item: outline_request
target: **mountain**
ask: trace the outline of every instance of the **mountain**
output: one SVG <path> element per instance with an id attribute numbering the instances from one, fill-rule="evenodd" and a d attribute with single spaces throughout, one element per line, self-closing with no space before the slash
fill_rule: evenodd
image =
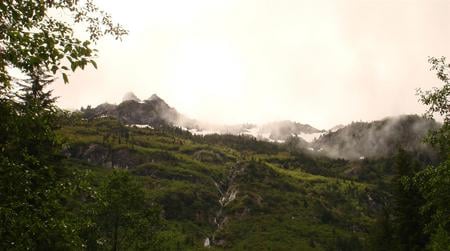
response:
<path id="1" fill-rule="evenodd" d="M 162 99 L 155 94 L 154 94 L 149 98 L 143 101 L 138 98 L 132 93 L 126 93 L 122 102 L 118 105 L 105 103 L 93 108 L 88 108 L 82 110 L 86 118 L 91 119 L 102 117 L 113 117 L 126 124 L 144 124 L 153 126 L 163 124 L 175 125 L 182 116 L 175 109 L 171 107 Z"/>
<path id="2" fill-rule="evenodd" d="M 134 93 L 130 92 L 129 92 L 125 94 L 122 100 L 122 102 L 128 101 L 133 100 L 131 101 L 141 102 L 141 101 Z"/>
<path id="3" fill-rule="evenodd" d="M 282 143 L 292 137 L 299 137 L 307 142 L 311 142 L 316 138 L 326 132 L 315 128 L 307 124 L 303 124 L 296 122 L 286 120 L 284 121 L 278 121 L 267 123 L 261 125 L 253 124 L 221 125 L 199 124 L 192 128 L 187 127 L 186 129 L 192 133 L 200 135 L 213 134 L 223 134 L 246 135 L 252 136 L 259 140 Z"/>
<path id="4" fill-rule="evenodd" d="M 313 143 L 313 148 L 318 151 L 330 157 L 336 158 L 353 159 L 383 157 L 393 155 L 397 150 L 400 147 L 408 151 L 420 152 L 430 154 L 430 148 L 422 141 L 429 130 L 437 129 L 440 125 L 433 120 L 426 119 L 416 115 L 403 115 L 396 117 L 392 117 L 377 121 L 369 122 L 355 122 L 343 127 L 330 130 L 329 133 L 323 135 Z"/>
<path id="5" fill-rule="evenodd" d="M 269 247 L 274 250 L 366 250 L 365 246 L 374 223 L 386 202 L 386 189 L 382 187 L 392 180 L 396 173 L 395 165 L 397 148 L 402 147 L 411 154 L 411 160 L 419 170 L 431 162 L 422 156 L 432 153 L 421 140 L 428 130 L 440 127 L 436 122 L 413 115 L 399 116 L 371 122 L 359 122 L 337 127 L 328 131 L 321 131 L 309 125 L 290 121 L 281 121 L 264 124 L 214 125 L 186 118 L 156 95 L 142 101 L 126 100 L 118 105 L 102 104 L 95 108 L 82 109 L 87 120 L 62 120 L 69 124 L 58 129 L 59 137 L 67 139 L 62 152 L 67 166 L 79 170 L 89 170 L 99 179 L 116 169 L 124 169 L 144 184 L 146 194 L 151 204 L 160 206 L 166 228 L 162 234 L 174 246 L 163 250 L 248 250 L 264 250 Z M 318 135 L 308 143 L 301 138 L 305 135 Z M 135 124 L 160 125 L 143 128 Z"/>
<path id="6" fill-rule="evenodd" d="M 303 124 L 296 122 L 285 120 L 284 121 L 280 121 L 263 124 L 262 126 L 258 128 L 258 133 L 264 135 L 268 135 L 268 138 L 273 140 L 280 141 L 285 141 L 292 136 L 296 137 L 300 137 L 304 139 L 304 140 L 308 142 L 312 142 L 316 138 L 323 134 L 325 131 L 317 129 L 313 127 L 308 124 Z"/>
<path id="7" fill-rule="evenodd" d="M 345 125 L 340 124 L 338 125 L 337 125 L 333 127 L 328 130 L 330 132 L 336 132 L 336 131 L 345 127 Z"/>
<path id="8" fill-rule="evenodd" d="M 146 125 L 155 126 L 163 123 L 173 126 L 179 126 L 192 133 L 197 135 L 216 134 L 231 134 L 238 135 L 243 134 L 252 136 L 258 139 L 274 142 L 283 142 L 292 137 L 300 137 L 309 143 L 325 132 L 308 125 L 286 120 L 273 122 L 260 125 L 250 124 L 220 125 L 208 123 L 189 118 L 179 113 L 175 109 L 171 107 L 161 98 L 154 93 L 150 98 L 141 101 L 134 93 L 130 92 L 124 95 L 123 100 L 119 105 L 105 103 L 93 108 L 84 109 L 82 110 L 86 117 L 90 119 L 107 116 L 116 118 L 126 124 Z"/>
<path id="9" fill-rule="evenodd" d="M 400 146 L 409 151 L 417 151 L 428 155 L 432 154 L 428 146 L 423 143 L 422 139 L 430 129 L 435 129 L 440 126 L 434 121 L 422 118 L 416 115 L 406 115 L 370 122 L 354 122 L 348 125 L 338 125 L 327 131 L 318 129 L 308 124 L 303 124 L 287 120 L 267 123 L 259 125 L 253 124 L 218 125 L 192 119 L 185 116 L 170 106 L 156 94 L 142 101 L 132 93 L 127 93 L 119 105 L 105 103 L 93 108 L 89 108 L 82 110 L 87 119 L 103 117 L 113 117 L 125 124 L 141 126 L 145 125 L 154 126 L 166 125 L 178 127 L 195 135 L 227 134 L 234 135 L 246 135 L 264 141 L 288 144 L 298 149 L 308 149 L 317 154 L 333 158 L 352 159 L 375 158 L 392 156 Z"/>
<path id="10" fill-rule="evenodd" d="M 215 250 L 265 250 L 268 246 L 274 250 L 334 250 L 344 244 L 339 250 L 349 250 L 345 245 L 361 245 L 368 236 L 369 223 L 375 218 L 380 203 L 373 185 L 347 178 L 343 174 L 345 170 L 352 168 L 352 164 L 346 161 L 330 159 L 288 151 L 280 144 L 257 140 L 250 136 L 225 134 L 193 135 L 177 127 L 165 126 L 149 128 L 128 127 L 113 117 L 98 117 L 91 120 L 69 121 L 70 125 L 62 127 L 57 133 L 68 140 L 62 154 L 67 158 L 65 164 L 72 170 L 90 170 L 98 182 L 115 169 L 122 169 L 134 175 L 145 186 L 145 193 L 152 205 L 159 205 L 162 209 L 161 215 L 166 224 L 163 234 L 164 240 L 172 242 L 174 247 L 163 250 L 205 250 L 209 247 Z M 134 101 L 125 101 L 124 106 L 144 106 Z"/>

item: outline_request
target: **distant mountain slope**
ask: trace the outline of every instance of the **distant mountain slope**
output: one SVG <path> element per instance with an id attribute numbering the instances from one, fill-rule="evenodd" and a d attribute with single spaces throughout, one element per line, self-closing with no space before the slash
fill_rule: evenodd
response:
<path id="1" fill-rule="evenodd" d="M 316 138 L 317 138 L 325 132 L 315 128 L 307 124 L 303 124 L 296 122 L 286 120 L 284 121 L 276 121 L 260 125 L 252 124 L 243 124 L 224 126 L 211 126 L 213 125 L 198 126 L 188 130 L 192 133 L 205 135 L 214 133 L 221 134 L 247 135 L 252 136 L 259 140 L 282 143 L 289 139 L 291 137 L 299 137 L 308 142 L 312 142 Z"/>
<path id="2" fill-rule="evenodd" d="M 104 103 L 94 108 L 82 109 L 85 118 L 90 119 L 102 117 L 112 117 L 118 119 L 121 123 L 129 125 L 148 125 L 153 126 L 166 125 L 180 127 L 184 130 L 196 135 L 220 134 L 243 135 L 251 136 L 259 140 L 272 142 L 293 144 L 297 142 L 297 148 L 309 149 L 318 154 L 324 154 L 329 157 L 335 158 L 354 159 L 392 156 L 397 151 L 398 147 L 402 147 L 406 150 L 426 153 L 430 153 L 429 149 L 422 141 L 428 130 L 440 126 L 434 121 L 425 119 L 415 115 L 406 115 L 370 122 L 356 122 L 345 126 L 341 125 L 334 127 L 328 131 L 317 129 L 310 125 L 286 120 L 273 122 L 260 125 L 254 124 L 219 125 L 191 119 L 179 113 L 176 109 L 169 106 L 165 101 L 155 94 L 149 98 L 142 101 L 131 92 L 124 95 L 123 102 L 117 105 Z"/>
<path id="3" fill-rule="evenodd" d="M 263 140 L 274 142 L 284 142 L 292 137 L 300 137 L 305 141 L 310 142 L 319 137 L 322 133 L 326 132 L 315 128 L 307 124 L 303 124 L 293 121 L 285 120 L 283 121 L 276 121 L 259 125 L 248 125 L 242 130 L 241 134 L 245 134 L 253 136 L 258 139 Z"/>
<path id="4" fill-rule="evenodd" d="M 156 203 L 163 209 L 162 214 L 167 225 L 164 233 L 176 244 L 177 248 L 164 250 L 265 250 L 269 246 L 274 250 L 333 250 L 343 240 L 354 245 L 361 245 L 368 236 L 367 232 L 379 206 L 377 192 L 370 184 L 335 177 L 349 167 L 346 161 L 315 158 L 302 154 L 286 152 L 281 145 L 257 140 L 249 136 L 219 135 L 196 136 L 174 127 L 141 128 L 124 125 L 113 118 L 97 118 L 90 121 L 73 121 L 58 130 L 58 136 L 68 139 L 62 154 L 67 157 L 66 166 L 83 170 L 89 170 L 98 177 L 113 169 L 124 169 L 137 176 L 145 185 L 145 191 L 152 203 Z"/>
<path id="5" fill-rule="evenodd" d="M 126 124 L 142 124 L 155 125 L 164 123 L 174 125 L 182 115 L 178 113 L 175 109 L 171 107 L 161 98 L 154 94 L 149 98 L 141 102 L 133 93 L 126 93 L 122 102 L 118 105 L 104 103 L 94 108 L 89 108 L 82 110 L 86 118 L 91 119 L 106 116 L 117 118 L 122 122 Z"/>
<path id="6" fill-rule="evenodd" d="M 313 143 L 313 147 L 318 151 L 322 152 L 331 157 L 335 158 L 356 159 L 364 157 L 383 157 L 391 155 L 395 153 L 399 146 L 409 151 L 430 152 L 429 147 L 422 142 L 429 129 L 437 129 L 439 125 L 433 120 L 425 119 L 416 115 L 403 115 L 403 116 L 387 118 L 379 121 L 367 122 L 355 122 L 335 131 L 331 131 L 318 139 Z"/>
<path id="7" fill-rule="evenodd" d="M 86 118 L 90 119 L 107 116 L 119 119 L 122 123 L 129 124 L 145 124 L 153 126 L 163 124 L 181 127 L 194 134 L 206 135 L 207 134 L 231 134 L 238 135 L 243 134 L 250 135 L 258 139 L 273 142 L 283 142 L 294 135 L 303 138 L 305 141 L 310 142 L 321 135 L 324 131 L 319 130 L 307 124 L 303 124 L 287 120 L 268 123 L 262 125 L 248 124 L 226 125 L 216 125 L 189 118 L 179 113 L 158 96 L 154 94 L 149 98 L 142 101 L 134 94 L 130 92 L 124 95 L 122 103 L 118 105 L 105 103 L 93 108 L 88 108 L 82 110 Z"/>

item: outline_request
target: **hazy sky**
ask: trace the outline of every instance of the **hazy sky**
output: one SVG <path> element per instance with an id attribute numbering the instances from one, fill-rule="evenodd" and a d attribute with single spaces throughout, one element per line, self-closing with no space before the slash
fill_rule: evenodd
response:
<path id="1" fill-rule="evenodd" d="M 91 69 L 74 73 L 68 86 L 58 81 L 54 87 L 61 106 L 67 108 L 78 108 L 87 104 L 96 105 L 104 102 L 119 103 L 125 92 L 132 91 L 140 98 L 144 99 L 156 93 L 179 111 L 193 118 L 223 123 L 262 122 L 284 119 L 289 119 L 326 129 L 338 124 L 362 120 L 372 120 L 403 113 L 422 113 L 424 108 L 417 101 L 414 90 L 419 87 L 427 89 L 440 84 L 429 69 L 426 56 L 450 56 L 450 0 L 354 0 L 312 1 L 288 0 L 225 0 L 219 1 L 201 0 L 102 0 L 97 2 L 118 21 L 129 29 L 130 33 L 122 42 L 106 39 L 99 43 L 98 71 Z"/>

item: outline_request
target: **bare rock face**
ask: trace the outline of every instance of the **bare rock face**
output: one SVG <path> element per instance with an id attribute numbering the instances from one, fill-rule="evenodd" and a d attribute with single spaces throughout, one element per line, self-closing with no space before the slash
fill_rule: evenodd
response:
<path id="1" fill-rule="evenodd" d="M 174 125 L 180 119 L 181 115 L 175 109 L 171 107 L 162 99 L 155 94 L 146 100 L 142 101 L 133 93 L 130 92 L 125 94 L 121 103 L 117 105 L 104 103 L 94 108 L 89 108 L 82 111 L 87 119 L 91 119 L 101 117 L 113 117 L 118 119 L 125 124 L 138 124 L 156 126 L 163 124 L 169 124 Z"/>
<path id="2" fill-rule="evenodd" d="M 141 101 L 135 94 L 131 92 L 127 92 L 123 97 L 122 102 L 129 101 L 141 102 Z"/>
<path id="3" fill-rule="evenodd" d="M 84 160 L 91 164 L 108 167 L 121 168 L 133 168 L 143 163 L 149 162 L 155 159 L 162 159 L 164 160 L 168 158 L 162 154 L 165 152 L 158 152 L 151 155 L 141 155 L 137 152 L 133 150 L 125 148 L 119 149 L 112 149 L 105 145 L 101 144 L 92 144 L 86 145 L 81 144 L 65 148 L 63 154 L 77 159 Z"/>
<path id="4" fill-rule="evenodd" d="M 131 101 L 127 101 L 123 102 L 117 106 L 116 111 L 116 116 L 122 121 L 128 124 L 140 124 L 157 125 L 163 123 L 174 124 L 178 120 L 179 114 L 175 109 L 171 107 L 163 100 L 155 95 L 153 95 L 152 98 L 148 99 L 143 102 Z"/>
<path id="5" fill-rule="evenodd" d="M 153 95 L 145 101 L 149 102 L 154 101 L 159 102 L 163 102 L 165 101 L 161 99 L 157 94 L 153 94 Z"/>

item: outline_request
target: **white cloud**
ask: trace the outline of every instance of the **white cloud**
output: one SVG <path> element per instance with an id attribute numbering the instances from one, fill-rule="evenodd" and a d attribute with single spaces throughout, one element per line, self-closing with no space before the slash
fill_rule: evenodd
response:
<path id="1" fill-rule="evenodd" d="M 401 113 L 419 113 L 423 111 L 414 94 L 414 90 L 419 87 L 429 88 L 439 83 L 428 69 L 427 56 L 450 55 L 450 23 L 448 19 L 450 12 L 450 2 L 444 0 L 422 1 L 363 1 L 359 0 L 339 1 L 271 1 L 267 0 L 249 1 L 199 1 L 122 1 L 102 0 L 98 3 L 130 29 L 130 35 L 121 43 L 109 40 L 100 43 L 99 70 L 75 73 L 70 85 L 64 86 L 59 82 L 55 87 L 62 106 L 71 107 L 105 102 L 118 102 L 126 91 L 132 90 L 142 99 L 156 92 L 173 106 L 192 117 L 219 122 L 254 122 L 278 119 L 290 119 L 308 123 L 324 128 L 354 120 L 370 120 Z"/>

